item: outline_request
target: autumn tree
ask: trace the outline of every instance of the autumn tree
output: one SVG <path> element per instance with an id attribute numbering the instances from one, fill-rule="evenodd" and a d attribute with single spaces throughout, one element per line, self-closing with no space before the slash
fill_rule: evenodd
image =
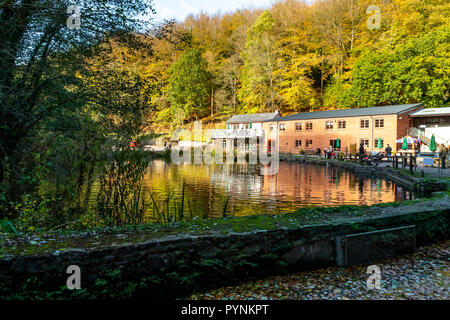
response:
<path id="1" fill-rule="evenodd" d="M 149 82 L 157 88 L 153 92 L 152 100 L 155 105 L 156 110 L 148 120 L 149 125 L 148 129 L 156 130 L 164 133 L 167 128 L 171 127 L 174 121 L 172 117 L 171 106 L 169 96 L 170 81 L 170 76 L 169 72 L 172 64 L 176 62 L 180 56 L 190 48 L 193 44 L 193 40 L 191 31 L 183 26 L 178 24 L 173 21 L 166 21 L 155 27 L 148 36 L 152 42 L 153 53 L 150 58 L 144 61 L 144 72 L 146 77 L 152 80 Z"/>
<path id="2" fill-rule="evenodd" d="M 285 107 L 283 110 L 289 112 L 295 111 L 310 110 L 319 104 L 317 91 L 314 87 L 315 81 L 313 72 L 313 68 L 319 65 L 320 61 L 320 57 L 317 53 L 317 47 L 312 38 L 311 27 L 311 18 L 308 6 L 305 2 L 292 0 L 288 0 L 275 4 L 271 11 L 277 22 L 276 28 L 277 40 L 277 51 L 279 58 L 282 62 L 279 67 L 275 72 L 280 80 L 279 86 L 277 91 L 281 98 Z"/>
<path id="3" fill-rule="evenodd" d="M 276 71 L 279 66 L 280 61 L 278 60 L 276 46 L 276 38 L 274 33 L 275 21 L 273 17 L 269 11 L 264 11 L 258 18 L 248 31 L 244 57 L 245 61 L 241 78 L 242 85 L 239 91 L 239 96 L 243 104 L 243 110 L 246 112 L 255 112 L 274 111 L 277 107 L 277 103 L 280 99 L 277 93 L 277 87 L 279 80 L 276 75 Z"/>

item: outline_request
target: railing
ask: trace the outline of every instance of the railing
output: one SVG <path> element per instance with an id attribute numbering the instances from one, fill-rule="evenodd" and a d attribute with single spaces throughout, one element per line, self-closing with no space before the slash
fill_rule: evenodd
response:
<path id="1" fill-rule="evenodd" d="M 211 130 L 211 138 L 214 139 L 225 139 L 246 138 L 255 138 L 264 136 L 264 131 L 261 129 L 214 129 L 216 130 Z"/>
<path id="2" fill-rule="evenodd" d="M 420 139 L 423 142 L 428 145 L 430 144 L 433 133 L 426 130 L 427 129 L 423 130 L 413 127 L 412 128 L 408 128 L 407 133 L 412 137 Z M 441 144 L 449 145 L 449 140 L 438 135 L 434 133 L 436 143 Z"/>
<path id="3" fill-rule="evenodd" d="M 431 137 L 434 133 L 436 143 L 447 145 L 448 145 L 449 141 L 449 140 L 441 136 L 436 134 L 437 133 L 430 132 L 426 130 L 425 129 L 424 135 L 421 137 L 428 138 L 431 142 Z"/>
<path id="4" fill-rule="evenodd" d="M 336 237 L 336 260 L 338 266 L 348 266 L 362 263 L 368 261 L 372 261 L 390 257 L 397 255 L 409 253 L 413 253 L 416 248 L 416 225 L 410 225 L 362 233 L 352 234 Z"/>

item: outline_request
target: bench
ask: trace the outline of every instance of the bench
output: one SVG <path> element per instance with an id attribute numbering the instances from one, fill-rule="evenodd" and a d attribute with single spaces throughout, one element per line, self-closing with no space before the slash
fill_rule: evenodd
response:
<path id="1" fill-rule="evenodd" d="M 304 154 L 309 155 L 318 155 L 318 153 L 317 149 L 307 149 L 303 151 L 306 153 Z"/>
<path id="2" fill-rule="evenodd" d="M 424 157 L 423 160 L 423 165 L 425 166 L 429 166 L 429 165 L 433 166 L 434 164 L 434 159 L 432 158 L 428 158 Z"/>

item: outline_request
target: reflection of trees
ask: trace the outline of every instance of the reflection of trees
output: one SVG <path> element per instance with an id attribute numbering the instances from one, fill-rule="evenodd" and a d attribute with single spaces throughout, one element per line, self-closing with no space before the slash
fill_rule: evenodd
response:
<path id="1" fill-rule="evenodd" d="M 348 183 L 350 191 L 351 190 L 356 190 L 356 187 L 357 179 L 356 175 L 350 175 L 349 178 L 349 183 Z"/>
<path id="2" fill-rule="evenodd" d="M 303 206 L 310 205 L 371 204 L 381 202 L 387 202 L 404 199 L 413 196 L 408 192 L 402 196 L 403 189 L 392 182 L 381 179 L 372 179 L 357 175 L 347 170 L 319 166 L 292 164 L 284 162 L 280 163 L 278 174 L 270 176 L 260 175 L 259 167 L 255 165 L 179 165 L 167 164 L 162 161 L 154 161 L 148 168 L 145 183 L 162 203 L 171 189 L 179 198 L 182 188 L 182 182 L 185 181 L 186 216 L 190 216 L 190 210 L 195 215 L 201 216 L 204 211 L 207 217 L 220 217 L 227 197 L 231 196 L 228 206 L 228 214 L 245 215 L 291 211 Z"/>

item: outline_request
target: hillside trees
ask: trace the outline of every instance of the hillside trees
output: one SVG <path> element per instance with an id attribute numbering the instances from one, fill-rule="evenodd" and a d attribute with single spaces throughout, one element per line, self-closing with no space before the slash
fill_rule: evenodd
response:
<path id="1" fill-rule="evenodd" d="M 249 112 L 256 112 L 275 111 L 277 103 L 280 99 L 277 93 L 277 87 L 280 79 L 276 76 L 276 71 L 279 66 L 280 61 L 278 60 L 274 30 L 276 22 L 269 11 L 264 11 L 254 23 L 248 32 L 244 55 L 245 60 L 241 79 L 242 85 L 239 91 L 239 95 L 242 101 L 244 111 Z"/>
<path id="2" fill-rule="evenodd" d="M 283 0 L 275 2 L 269 10 L 247 9 L 225 14 L 210 15 L 203 13 L 192 15 L 180 23 L 168 22 L 152 32 L 153 56 L 144 62 L 144 75 L 158 89 L 152 91 L 152 100 L 156 105 L 157 111 L 149 120 L 150 127 L 163 132 L 169 131 L 189 120 L 205 117 L 213 122 L 222 121 L 232 114 L 269 111 L 280 109 L 284 114 L 303 111 L 392 104 L 421 101 L 436 105 L 449 89 L 442 71 L 446 68 L 445 55 L 434 55 L 431 50 L 419 49 L 421 39 L 440 53 L 443 45 L 433 46 L 436 42 L 430 34 L 448 22 L 450 5 L 444 0 L 386 0 L 374 2 L 367 0 L 325 0 L 310 2 L 298 0 Z M 202 101 L 195 108 L 184 99 L 190 94 L 184 93 L 179 95 L 182 81 L 172 82 L 170 72 L 182 57 L 190 51 L 198 49 L 204 61 L 200 78 L 206 79 L 200 87 L 190 87 L 198 93 L 192 93 L 189 100 Z M 367 23 L 373 12 L 366 12 L 370 4 L 380 7 L 381 20 L 380 29 L 369 29 Z M 441 70 L 433 66 L 442 65 Z M 412 50 L 411 45 L 419 47 Z M 193 75 L 185 73 L 186 78 Z M 414 37 L 416 43 L 410 43 Z"/>
<path id="3" fill-rule="evenodd" d="M 315 68 L 318 68 L 321 60 L 317 50 L 317 45 L 312 38 L 310 15 L 306 3 L 299 1 L 290 0 L 283 2 L 277 3 L 272 10 L 275 18 L 279 22 L 276 27 L 277 39 L 277 53 L 281 63 L 275 72 L 277 76 L 281 79 L 278 86 L 277 91 L 281 98 L 283 108 L 285 112 L 291 112 L 309 110 L 318 106 L 319 99 L 315 85 L 316 79 L 313 73 Z"/>
<path id="4" fill-rule="evenodd" d="M 449 87 L 450 53 L 449 55 L 450 30 L 446 25 L 433 31 L 411 39 L 399 46 L 392 52 L 387 51 L 373 52 L 366 52 L 355 65 L 353 71 L 353 81 L 351 87 L 338 95 L 341 105 L 348 107 L 360 106 L 367 107 L 383 104 L 394 104 L 400 102 L 405 103 L 422 102 L 429 106 L 438 107 L 443 106 L 444 101 L 450 96 Z"/>
<path id="5" fill-rule="evenodd" d="M 170 130 L 184 122 L 179 120 L 208 116 L 208 120 L 220 121 L 232 114 L 270 111 L 279 109 L 284 113 L 315 110 L 393 104 L 421 101 L 436 105 L 448 90 L 444 74 L 433 66 L 437 63 L 445 68 L 445 59 L 423 49 L 400 51 L 407 47 L 412 38 L 418 40 L 413 45 L 421 47 L 420 38 L 424 41 L 429 34 L 448 22 L 449 4 L 441 0 L 389 0 L 376 2 L 365 0 L 323 0 L 310 3 L 299 0 L 284 0 L 275 2 L 269 10 L 247 9 L 225 14 L 209 15 L 204 13 L 189 16 L 184 22 L 173 24 L 174 35 L 181 31 L 192 38 L 183 45 L 173 45 L 171 40 L 158 40 L 154 56 L 159 56 L 148 68 L 156 67 L 161 91 L 154 97 L 158 105 L 157 122 L 159 127 L 166 122 Z M 169 94 L 171 87 L 167 70 L 184 54 L 192 48 L 200 48 L 209 78 L 208 94 L 201 93 L 206 105 L 200 105 L 198 113 L 192 112 L 192 107 L 173 107 Z M 370 29 L 367 24 L 374 12 L 367 10 L 370 5 L 379 6 L 381 17 L 380 28 Z M 413 77 L 411 73 L 421 74 L 429 86 Z M 429 48 L 437 48 L 428 40 Z M 413 61 L 420 68 L 414 68 Z M 400 59 L 408 60 L 400 63 Z"/>
<path id="6" fill-rule="evenodd" d="M 216 109 L 220 112 L 218 118 L 225 116 L 226 117 L 236 113 L 242 113 L 239 95 L 239 90 L 241 83 L 241 76 L 244 63 L 244 55 L 248 29 L 249 29 L 262 11 L 258 10 L 239 10 L 237 13 L 225 15 L 220 26 L 219 39 L 223 44 L 223 48 L 218 57 L 219 68 L 215 78 L 218 86 L 215 91 L 216 92 L 215 99 Z"/>
<path id="7" fill-rule="evenodd" d="M 179 25 L 172 21 L 167 21 L 153 29 L 149 36 L 152 42 L 153 53 L 147 61 L 143 61 L 145 70 L 144 71 L 147 78 L 154 79 L 149 83 L 153 84 L 156 89 L 153 93 L 151 102 L 155 104 L 156 110 L 152 117 L 148 119 L 149 128 L 154 130 L 165 129 L 174 125 L 175 121 L 172 117 L 170 101 L 168 92 L 169 92 L 170 83 L 169 82 L 170 76 L 169 72 L 172 65 L 181 55 L 193 45 L 193 38 L 190 30 L 181 25 Z"/>
<path id="8" fill-rule="evenodd" d="M 206 61 L 203 57 L 200 49 L 190 49 L 185 53 L 172 65 L 170 72 L 170 78 L 169 99 L 171 103 L 171 109 L 172 115 L 179 124 L 183 124 L 185 119 L 195 116 L 197 120 L 202 116 L 204 116 L 207 109 L 207 99 L 209 95 L 210 83 L 210 76 L 207 71 L 207 66 Z"/>

